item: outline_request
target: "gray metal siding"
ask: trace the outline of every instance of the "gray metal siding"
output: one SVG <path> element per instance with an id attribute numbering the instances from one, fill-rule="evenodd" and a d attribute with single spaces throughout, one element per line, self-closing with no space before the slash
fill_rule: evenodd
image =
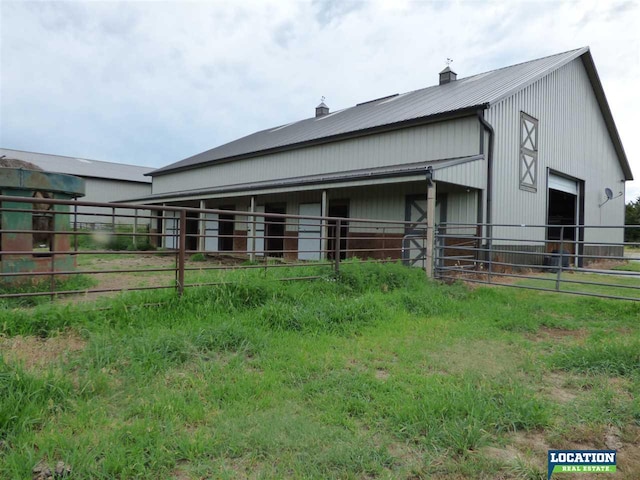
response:
<path id="1" fill-rule="evenodd" d="M 356 169 L 394 165 L 449 158 L 469 156 L 478 153 L 479 124 L 475 116 L 460 119 L 347 140 L 302 149 L 220 164 L 154 177 L 153 186 L 153 194 L 252 182 L 351 170 Z M 476 181 L 475 175 L 470 175 L 469 181 Z M 462 178 L 462 182 L 468 179 Z"/>
<path id="2" fill-rule="evenodd" d="M 151 189 L 151 185 L 133 182 L 111 180 L 91 178 L 85 178 L 86 193 L 85 197 L 80 197 L 79 201 L 104 202 L 112 202 L 120 200 L 148 195 Z M 78 215 L 77 222 L 102 223 L 112 223 L 111 208 L 89 207 L 81 207 L 80 211 L 88 213 L 90 212 L 103 214 L 99 216 L 85 215 Z M 116 218 L 116 223 L 131 224 L 134 222 L 132 218 Z M 121 214 L 133 214 L 133 211 L 126 209 L 116 209 L 116 215 Z M 138 213 L 148 215 L 147 211 L 139 210 Z M 145 219 L 138 222 L 140 223 L 150 223 Z"/>
<path id="3" fill-rule="evenodd" d="M 601 209 L 597 206 L 604 200 L 604 187 L 610 187 L 616 193 L 624 190 L 624 175 L 604 120 L 582 61 L 578 58 L 490 108 L 486 113 L 487 120 L 493 125 L 496 132 L 494 170 L 493 222 L 511 224 L 546 224 L 547 196 L 546 172 L 548 168 L 585 181 L 585 225 L 607 225 L 624 224 L 624 196 L 612 201 Z M 521 110 L 539 120 L 538 180 L 536 193 L 519 189 L 519 119 Z M 611 240 L 611 236 L 599 236 L 587 233 L 586 241 L 598 241 Z M 524 239 L 530 238 L 531 231 L 518 233 L 512 230 L 509 235 Z M 494 229 L 494 236 L 507 235 L 500 229 Z M 536 238 L 544 239 L 544 231 L 540 229 Z"/>
<path id="4" fill-rule="evenodd" d="M 442 169 L 437 169 L 434 173 L 434 179 L 438 182 L 445 182 L 458 185 L 480 189 L 486 188 L 487 166 L 485 160 L 481 159 L 475 161 L 449 167 Z"/>
<path id="5" fill-rule="evenodd" d="M 144 175 L 154 170 L 153 168 L 126 164 L 47 154 L 17 150 L 0 148 L 0 156 L 4 155 L 8 158 L 15 158 L 33 163 L 46 171 L 74 175 L 84 177 L 100 178 L 144 183 L 151 184 L 151 178 Z"/>
<path id="6" fill-rule="evenodd" d="M 446 222 L 452 224 L 456 223 L 467 224 L 473 224 L 477 222 L 477 191 L 469 192 L 449 192 L 447 195 L 447 205 Z M 473 234 L 476 232 L 474 227 L 468 229 L 452 228 L 450 233 Z"/>

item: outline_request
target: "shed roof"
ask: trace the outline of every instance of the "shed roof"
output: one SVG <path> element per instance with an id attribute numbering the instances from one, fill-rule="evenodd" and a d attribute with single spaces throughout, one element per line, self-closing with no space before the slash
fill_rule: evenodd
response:
<path id="1" fill-rule="evenodd" d="M 2 148 L 0 148 L 0 155 L 33 163 L 48 172 L 76 175 L 75 176 L 145 183 L 150 183 L 151 179 L 146 175 L 154 169 L 152 168 L 126 164 L 47 154 Z"/>
<path id="2" fill-rule="evenodd" d="M 377 130 L 399 128 L 441 116 L 470 113 L 480 108 L 487 108 L 571 61 L 582 56 L 621 164 L 628 179 L 633 177 L 588 47 L 573 50 L 479 74 L 441 85 L 437 85 L 402 94 L 397 94 L 362 103 L 318 117 L 313 117 L 257 132 L 153 171 L 150 175 L 160 175 L 214 163 L 261 155 L 275 151 L 298 148 L 308 145 L 333 141 L 348 136 L 364 135 Z"/>

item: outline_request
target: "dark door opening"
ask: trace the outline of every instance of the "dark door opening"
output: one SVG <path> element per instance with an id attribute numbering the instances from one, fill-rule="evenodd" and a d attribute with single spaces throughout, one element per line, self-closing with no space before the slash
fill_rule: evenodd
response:
<path id="1" fill-rule="evenodd" d="M 578 224 L 578 205 L 577 196 L 573 194 L 553 189 L 548 189 L 548 224 L 547 237 L 548 243 L 547 249 L 552 252 L 560 252 L 560 242 L 563 242 L 562 250 L 571 253 L 576 253 L 575 243 L 576 239 L 576 228 L 566 227 L 562 229 L 561 225 L 570 226 L 574 226 Z"/>
<path id="2" fill-rule="evenodd" d="M 280 217 L 265 216 L 265 249 L 269 256 L 282 257 L 284 248 L 285 223 L 285 219 Z M 265 207 L 265 213 L 286 214 L 286 204 L 267 204 Z"/>
<path id="3" fill-rule="evenodd" d="M 187 212 L 186 227 L 186 250 L 194 251 L 198 250 L 199 222 L 199 214 L 196 212 Z M 179 222 L 179 218 L 177 221 Z"/>
<path id="4" fill-rule="evenodd" d="M 328 248 L 327 257 L 329 259 L 335 259 L 335 255 L 337 223 L 334 219 L 328 222 L 327 236 L 328 234 L 327 250 Z M 330 203 L 328 210 L 328 216 L 340 218 L 349 218 L 349 203 L 344 202 L 333 204 Z M 340 234 L 340 259 L 346 259 L 347 255 L 348 221 L 341 221 Z"/>
<path id="5" fill-rule="evenodd" d="M 232 214 L 219 214 L 219 233 L 218 251 L 233 251 L 234 237 L 234 226 L 235 216 Z M 221 206 L 219 210 L 234 210 L 235 206 Z"/>

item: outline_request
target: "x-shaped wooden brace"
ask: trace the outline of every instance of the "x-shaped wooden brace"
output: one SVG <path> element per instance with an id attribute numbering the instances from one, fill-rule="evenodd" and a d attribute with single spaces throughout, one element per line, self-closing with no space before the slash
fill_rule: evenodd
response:
<path id="1" fill-rule="evenodd" d="M 522 147 L 526 148 L 527 141 L 530 141 L 531 146 L 531 150 L 535 150 L 536 146 L 534 142 L 533 136 L 535 129 L 535 125 L 531 123 L 531 129 L 529 129 L 528 125 L 530 124 L 525 119 L 523 123 L 525 128 L 526 133 L 526 137 L 522 143 Z"/>
<path id="2" fill-rule="evenodd" d="M 535 162 L 535 158 L 533 157 L 532 157 L 530 162 L 531 163 L 527 162 L 526 155 L 522 153 L 521 157 L 522 161 L 523 162 L 526 169 L 524 173 L 521 178 L 522 183 L 523 181 L 524 183 L 526 178 L 528 175 L 531 180 L 530 184 L 534 184 L 535 182 L 534 172 L 532 170 Z"/>

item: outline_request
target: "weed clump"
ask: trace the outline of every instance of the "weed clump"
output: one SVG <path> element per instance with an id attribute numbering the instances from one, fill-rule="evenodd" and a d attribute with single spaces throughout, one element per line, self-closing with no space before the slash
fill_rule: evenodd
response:
<path id="1" fill-rule="evenodd" d="M 359 297 L 352 298 L 335 295 L 318 298 L 309 298 L 305 303 L 291 303 L 284 301 L 271 301 L 260 310 L 259 317 L 263 325 L 276 330 L 287 330 L 315 334 L 325 333 L 334 334 L 352 333 L 367 325 L 377 322 L 391 314 L 389 309 L 379 296 L 370 293 Z"/>
<path id="2" fill-rule="evenodd" d="M 356 259 L 343 263 L 341 269 L 338 281 L 350 291 L 356 293 L 360 293 L 371 290 L 391 291 L 402 287 L 406 287 L 415 282 L 418 274 L 424 282 L 424 273 L 420 270 L 413 270 L 399 263 L 394 263 L 380 264 L 372 262 L 363 262 Z"/>
<path id="3" fill-rule="evenodd" d="M 206 256 L 202 253 L 195 253 L 189 257 L 189 260 L 195 262 L 203 262 L 207 260 Z"/>
<path id="4" fill-rule="evenodd" d="M 636 340 L 629 341 L 625 340 L 603 340 L 565 348 L 551 357 L 551 362 L 553 367 L 584 373 L 599 373 L 626 376 L 640 373 L 640 341 Z"/>
<path id="5" fill-rule="evenodd" d="M 431 377 L 425 382 L 423 393 L 417 392 L 416 398 L 429 398 L 429 402 L 408 402 L 401 404 L 395 412 L 391 413 L 391 419 L 401 436 L 411 438 L 422 438 L 424 443 L 434 448 L 448 448 L 459 454 L 475 449 L 496 433 L 521 430 L 529 430 L 546 426 L 549 422 L 550 412 L 545 403 L 537 398 L 527 389 L 519 383 L 507 380 L 496 380 L 463 376 L 463 378 L 447 377 Z"/>
<path id="6" fill-rule="evenodd" d="M 256 355 L 262 348 L 265 340 L 259 336 L 255 330 L 236 322 L 225 322 L 223 323 L 203 328 L 191 335 L 190 341 L 197 351 L 202 353 L 219 352 L 234 352 L 249 355 Z"/>
<path id="7" fill-rule="evenodd" d="M 64 409 L 69 399 L 73 394 L 73 386 L 68 382 L 49 374 L 44 377 L 37 377 L 24 371 L 21 367 L 7 364 L 0 356 L 0 439 L 10 439 L 14 435 L 40 426 L 49 417 Z"/>

